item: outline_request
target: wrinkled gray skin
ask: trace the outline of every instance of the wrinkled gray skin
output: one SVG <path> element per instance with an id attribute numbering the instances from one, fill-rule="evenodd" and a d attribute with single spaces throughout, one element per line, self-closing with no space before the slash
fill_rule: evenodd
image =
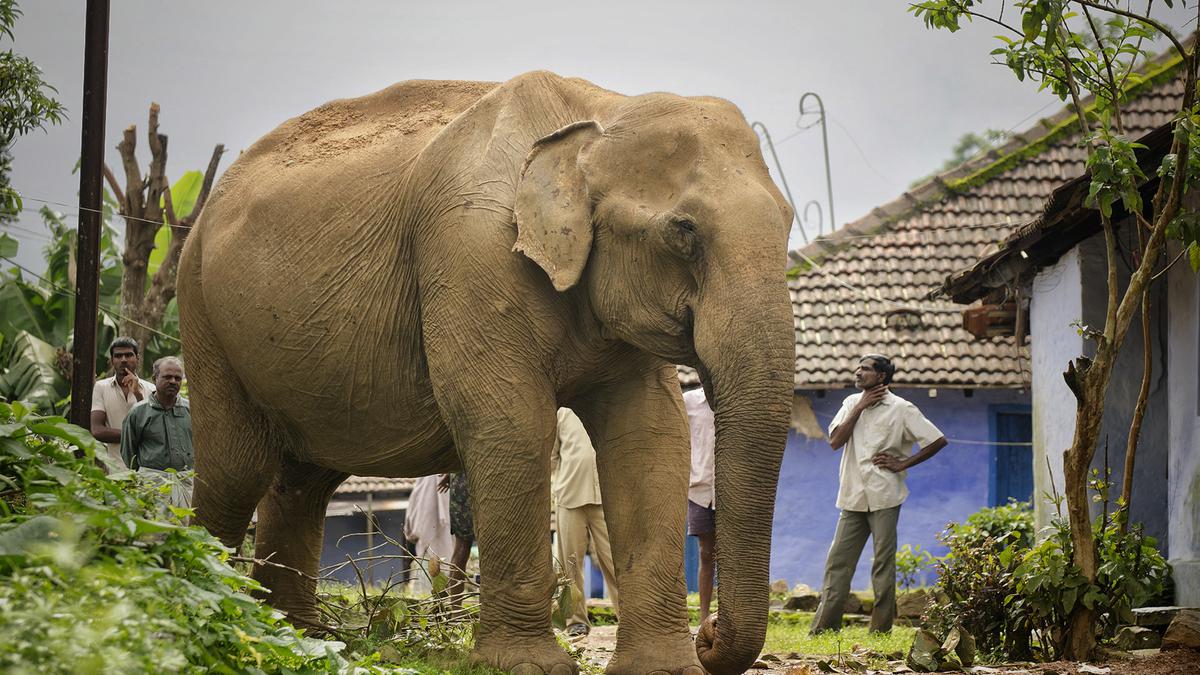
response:
<path id="1" fill-rule="evenodd" d="M 539 71 L 503 83 L 405 82 L 366 97 L 333 102 L 281 125 L 245 152 L 220 180 L 182 254 L 178 293 L 195 428 L 197 519 L 230 547 L 240 544 L 253 510 L 258 507 L 257 554 L 313 574 L 317 568 L 326 503 L 346 475 L 413 476 L 465 468 L 472 491 L 482 570 L 482 608 L 475 657 L 514 672 L 570 673 L 577 665 L 555 644 L 548 618 L 553 566 L 548 541 L 549 465 L 558 405 L 574 408 L 594 440 L 623 606 L 611 673 L 692 672 L 737 673 L 751 666 L 764 641 L 768 604 L 768 565 L 774 494 L 792 393 L 793 327 L 784 271 L 790 210 L 767 174 L 756 137 L 734 105 L 719 99 L 656 94 L 629 97 Z M 716 413 L 720 615 L 693 646 L 686 623 L 682 557 L 689 462 L 688 429 L 673 363 L 691 364 L 701 371 Z M 254 573 L 272 592 L 269 600 L 301 622 L 315 618 L 313 582 L 278 568 L 258 567 Z"/>

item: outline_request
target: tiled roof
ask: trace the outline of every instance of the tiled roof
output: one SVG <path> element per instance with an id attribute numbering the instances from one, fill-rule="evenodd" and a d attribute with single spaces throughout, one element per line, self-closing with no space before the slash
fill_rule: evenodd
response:
<path id="1" fill-rule="evenodd" d="M 1018 283 L 1031 278 L 1040 270 L 1055 263 L 1062 255 L 1078 244 L 1103 230 L 1097 210 L 1085 206 L 1085 198 L 1091 183 L 1090 176 L 1085 173 L 1057 188 L 1046 202 L 1042 213 L 1036 218 L 1016 228 L 990 253 L 980 258 L 970 267 L 959 270 L 947 277 L 936 292 L 962 304 L 968 304 L 987 296 L 996 290 L 1009 288 Z M 1136 140 L 1142 147 L 1137 153 L 1140 168 L 1147 179 L 1140 184 L 1143 193 L 1159 184 L 1156 169 L 1171 148 L 1173 139 L 1173 125 L 1168 122 Z M 1119 202 L 1113 208 L 1113 224 L 1119 229 L 1127 214 Z"/>
<path id="2" fill-rule="evenodd" d="M 898 366 L 897 385 L 1018 389 L 1029 384 L 1029 350 L 1011 338 L 977 339 L 962 328 L 962 307 L 945 298 L 927 299 L 952 274 L 995 250 L 1014 228 L 1041 216 L 1045 201 L 1059 185 L 1083 173 L 1085 153 L 1076 143 L 1077 129 L 1071 110 L 1065 109 L 1015 137 L 999 149 L 939 175 L 832 234 L 791 253 L 796 277 L 790 281 L 796 332 L 796 389 L 836 388 L 852 385 L 852 369 L 861 353 L 880 352 L 893 356 Z M 1182 82 L 1171 77 L 1175 64 L 1165 58 L 1147 69 L 1151 81 L 1123 109 L 1127 135 L 1137 138 L 1170 120 L 1181 96 Z"/>
<path id="3" fill-rule="evenodd" d="M 371 493 L 392 492 L 412 489 L 416 479 L 410 478 L 389 478 L 358 476 L 350 476 L 336 490 L 334 495 L 342 495 Z"/>

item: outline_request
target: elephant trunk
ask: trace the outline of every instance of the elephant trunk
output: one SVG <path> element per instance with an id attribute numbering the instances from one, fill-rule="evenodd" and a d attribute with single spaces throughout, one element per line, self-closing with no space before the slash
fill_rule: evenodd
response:
<path id="1" fill-rule="evenodd" d="M 764 642 L 768 618 L 771 535 L 778 474 L 786 442 L 794 384 L 794 329 L 789 295 L 783 279 L 778 277 L 757 283 L 752 292 L 737 295 L 757 300 L 735 316 L 722 318 L 728 322 L 717 326 L 706 324 L 704 310 L 698 311 L 695 338 L 708 396 L 715 413 L 716 562 L 720 579 L 719 609 L 714 633 L 709 625 L 697 642 L 698 657 L 710 673 L 742 673 L 754 663 Z"/>

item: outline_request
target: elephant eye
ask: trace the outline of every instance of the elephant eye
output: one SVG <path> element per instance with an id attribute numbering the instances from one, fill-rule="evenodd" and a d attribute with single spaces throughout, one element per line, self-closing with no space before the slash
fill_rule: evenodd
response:
<path id="1" fill-rule="evenodd" d="M 673 252 L 686 260 L 691 260 L 695 258 L 699 250 L 698 241 L 697 226 L 695 222 L 685 217 L 677 217 L 670 219 L 664 233 L 664 239 Z"/>

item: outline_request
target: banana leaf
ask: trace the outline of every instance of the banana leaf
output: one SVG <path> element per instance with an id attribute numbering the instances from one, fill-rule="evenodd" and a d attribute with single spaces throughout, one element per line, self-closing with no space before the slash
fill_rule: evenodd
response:
<path id="1" fill-rule="evenodd" d="M 56 411 L 56 405 L 69 395 L 69 384 L 59 371 L 57 364 L 57 351 L 54 346 L 23 330 L 14 336 L 8 348 L 11 355 L 10 360 L 0 377 L 0 397 L 10 401 L 21 400 L 33 404 L 39 410 L 47 413 Z"/>

